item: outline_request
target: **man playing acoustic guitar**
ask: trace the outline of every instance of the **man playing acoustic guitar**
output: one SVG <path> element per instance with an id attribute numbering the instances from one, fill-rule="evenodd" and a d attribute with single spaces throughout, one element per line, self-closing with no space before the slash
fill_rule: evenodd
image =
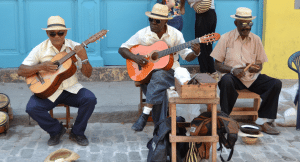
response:
<path id="1" fill-rule="evenodd" d="M 49 111 L 59 104 L 65 104 L 74 107 L 78 107 L 78 114 L 75 122 L 70 134 L 69 138 L 75 141 L 80 145 L 85 146 L 89 144 L 88 140 L 84 134 L 88 120 L 93 112 L 94 109 L 97 102 L 95 95 L 90 91 L 86 89 L 80 84 L 79 85 L 76 74 L 63 81 L 56 91 L 49 97 L 45 99 L 41 99 L 35 95 L 32 95 L 26 107 L 26 111 L 34 120 L 38 122 L 39 126 L 49 134 L 50 138 L 47 145 L 51 146 L 59 144 L 61 137 L 65 134 L 66 130 L 58 120 L 52 118 L 48 112 Z M 34 48 L 25 59 L 18 70 L 18 75 L 28 78 L 40 71 L 45 71 L 53 73 L 57 73 L 58 66 L 51 61 L 52 58 L 59 53 L 64 51 L 69 52 L 73 49 L 76 53 L 75 57 L 78 60 L 75 64 L 80 68 L 82 73 L 87 77 L 90 77 L 92 73 L 92 67 L 89 62 L 85 49 L 78 43 L 65 38 L 68 28 L 66 28 L 64 19 L 59 16 L 51 16 L 48 20 L 48 26 L 44 29 L 49 38 Z"/>
<path id="2" fill-rule="evenodd" d="M 166 95 L 166 91 L 169 87 L 174 86 L 174 69 L 180 66 L 178 59 L 179 58 L 178 54 L 184 59 L 188 61 L 194 60 L 200 53 L 200 45 L 195 43 L 196 44 L 192 44 L 191 49 L 186 48 L 174 54 L 174 63 L 171 69 L 167 71 L 162 69 L 158 69 L 153 71 L 149 82 L 145 84 L 141 84 L 143 91 L 146 96 L 146 105 L 140 117 L 132 127 L 133 130 L 138 131 L 142 131 L 146 124 L 149 115 L 152 110 L 153 123 L 155 123 L 167 117 L 168 100 Z M 145 56 L 132 54 L 129 49 L 136 45 L 140 45 L 149 46 L 159 41 L 164 41 L 169 47 L 173 47 L 185 43 L 182 33 L 176 29 L 166 24 L 169 18 L 168 16 L 168 8 L 166 5 L 158 4 L 158 3 L 153 6 L 152 12 L 148 12 L 144 13 L 149 17 L 150 26 L 143 28 L 130 38 L 127 42 L 123 43 L 119 49 L 119 52 L 123 58 L 127 59 L 132 60 L 140 66 L 140 68 L 146 68 L 149 60 Z M 158 53 L 156 52 L 151 56 L 150 60 L 158 60 Z"/>

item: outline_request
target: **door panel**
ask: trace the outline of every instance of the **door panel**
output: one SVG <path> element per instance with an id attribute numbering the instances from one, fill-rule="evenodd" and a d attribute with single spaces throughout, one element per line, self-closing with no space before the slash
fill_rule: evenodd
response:
<path id="1" fill-rule="evenodd" d="M 98 43 L 92 43 L 88 45 L 87 52 L 90 61 L 93 67 L 100 67 L 114 65 L 126 65 L 126 60 L 122 58 L 118 52 L 120 46 L 139 30 L 149 25 L 148 18 L 145 14 L 146 11 L 151 11 L 153 6 L 157 0 L 53 0 L 49 1 L 43 0 L 0 0 L 0 14 L 5 16 L 0 16 L 0 27 L 3 32 L 0 41 L 0 68 L 18 67 L 33 48 L 43 41 L 47 39 L 46 32 L 40 28 L 47 28 L 47 19 L 51 16 L 58 15 L 65 19 L 66 27 L 70 29 L 66 37 L 80 43 L 88 38 L 102 29 L 109 29 L 106 37 Z M 254 25 L 251 31 L 261 37 L 262 33 L 262 26 L 263 0 L 215 0 L 217 16 L 217 25 L 216 32 L 223 34 L 235 28 L 233 23 L 234 19 L 230 18 L 230 15 L 235 14 L 236 8 L 243 6 L 252 8 L 253 14 L 258 17 L 253 21 Z M 194 31 L 195 11 L 186 3 L 186 13 L 183 17 L 184 21 L 183 34 L 186 41 L 194 40 Z M 180 60 L 180 64 L 198 64 L 197 60 L 190 62 Z"/>

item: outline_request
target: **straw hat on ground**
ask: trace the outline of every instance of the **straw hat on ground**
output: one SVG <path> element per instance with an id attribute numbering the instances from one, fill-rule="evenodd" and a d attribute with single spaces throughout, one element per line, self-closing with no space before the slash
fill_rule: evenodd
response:
<path id="1" fill-rule="evenodd" d="M 151 12 L 149 11 L 145 12 L 146 15 L 151 18 L 155 19 L 164 20 L 168 20 L 173 18 L 170 16 L 168 16 L 168 7 L 165 5 L 161 5 L 163 4 L 156 3 L 153 7 Z"/>
<path id="2" fill-rule="evenodd" d="M 59 16 L 52 16 L 50 17 L 49 18 L 47 24 L 47 28 L 41 28 L 44 30 L 68 30 L 71 28 L 66 28 L 64 19 Z"/>
<path id="3" fill-rule="evenodd" d="M 242 20 L 252 20 L 256 18 L 256 16 L 252 16 L 252 10 L 248 8 L 244 7 L 239 7 L 238 9 L 237 7 L 236 13 L 235 15 L 231 15 L 232 18 Z"/>
<path id="4" fill-rule="evenodd" d="M 81 157 L 76 153 L 68 149 L 63 148 L 58 150 L 57 150 L 53 152 L 48 156 L 47 157 L 44 162 L 71 162 L 76 160 Z"/>

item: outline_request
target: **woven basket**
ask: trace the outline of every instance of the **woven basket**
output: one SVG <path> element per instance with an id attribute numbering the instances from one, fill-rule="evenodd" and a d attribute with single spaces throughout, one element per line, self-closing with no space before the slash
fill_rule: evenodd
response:
<path id="1" fill-rule="evenodd" d="M 196 2 L 193 6 L 193 7 L 196 13 L 201 14 L 199 13 L 203 13 L 209 10 L 211 6 L 211 0 L 203 0 Z"/>
<path id="2" fill-rule="evenodd" d="M 258 138 L 256 137 L 242 137 L 242 141 L 247 144 L 251 145 L 256 143 Z"/>
<path id="3" fill-rule="evenodd" d="M 57 150 L 53 152 L 49 155 L 47 157 L 44 162 L 55 162 L 55 160 L 63 159 L 64 162 L 67 161 L 67 162 L 71 162 L 76 160 L 81 157 L 76 153 L 70 150 L 62 148 L 62 149 Z"/>

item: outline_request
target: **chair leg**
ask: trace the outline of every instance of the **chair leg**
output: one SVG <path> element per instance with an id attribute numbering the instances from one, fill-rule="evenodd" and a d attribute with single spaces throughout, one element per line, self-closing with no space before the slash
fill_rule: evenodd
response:
<path id="1" fill-rule="evenodd" d="M 53 109 L 49 111 L 50 114 L 53 119 Z"/>
<path id="2" fill-rule="evenodd" d="M 211 112 L 212 104 L 207 104 L 207 112 Z"/>
<path id="3" fill-rule="evenodd" d="M 260 98 L 254 98 L 254 104 L 253 105 L 254 111 L 258 112 L 260 104 Z M 258 115 L 254 115 L 256 116 L 253 116 L 253 121 L 256 121 L 258 117 Z"/>
<path id="4" fill-rule="evenodd" d="M 70 117 L 70 109 L 68 105 L 64 106 L 66 107 L 66 125 L 67 129 L 69 129 Z"/>

